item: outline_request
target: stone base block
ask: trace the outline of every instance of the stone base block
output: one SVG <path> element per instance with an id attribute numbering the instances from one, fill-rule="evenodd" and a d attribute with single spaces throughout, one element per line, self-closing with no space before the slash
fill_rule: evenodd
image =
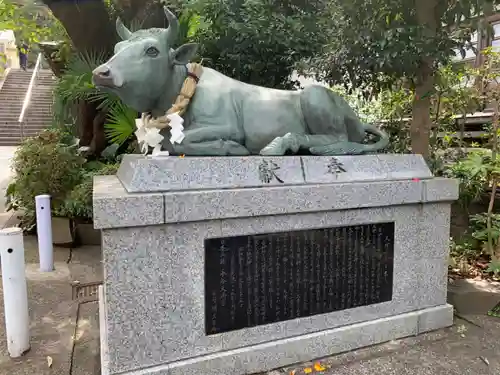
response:
<path id="1" fill-rule="evenodd" d="M 242 375 L 267 371 L 300 362 L 304 362 L 323 357 L 418 334 L 450 326 L 453 324 L 453 307 L 449 304 L 375 320 L 349 325 L 342 327 L 268 342 L 236 349 L 223 351 L 124 373 L 122 375 Z M 108 355 L 105 312 L 102 287 L 99 294 L 100 300 L 101 344 L 102 375 L 111 375 L 108 370 Z"/>

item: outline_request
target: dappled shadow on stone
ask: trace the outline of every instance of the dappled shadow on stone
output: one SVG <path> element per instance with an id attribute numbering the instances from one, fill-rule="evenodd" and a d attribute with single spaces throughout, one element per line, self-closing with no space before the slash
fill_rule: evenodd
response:
<path id="1" fill-rule="evenodd" d="M 287 374 L 302 375 L 314 368 L 314 364 L 318 362 L 327 369 L 320 374 L 329 375 L 356 375 L 373 374 L 396 375 L 406 374 L 419 375 L 433 375 L 498 374 L 500 370 L 500 343 L 497 338 L 500 333 L 500 319 L 483 316 L 476 316 L 479 327 L 457 318 L 453 327 L 421 335 L 400 340 L 396 340 L 383 344 L 331 357 L 324 358 L 315 362 L 305 363 L 270 372 L 265 374 Z"/>

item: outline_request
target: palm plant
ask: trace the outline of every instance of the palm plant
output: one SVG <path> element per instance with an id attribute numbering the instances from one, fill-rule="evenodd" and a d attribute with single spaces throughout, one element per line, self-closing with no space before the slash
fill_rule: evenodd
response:
<path id="1" fill-rule="evenodd" d="M 92 83 L 92 71 L 106 61 L 105 55 L 97 53 L 91 52 L 89 53 L 78 53 L 70 57 L 65 70 L 56 87 L 55 93 L 64 103 L 69 104 L 76 101 L 82 100 L 92 102 L 100 102 L 99 108 L 106 108 L 115 104 L 119 99 L 115 96 L 98 90 Z"/>
<path id="2" fill-rule="evenodd" d="M 120 146 L 122 145 L 133 137 L 135 129 L 135 120 L 137 117 L 137 112 L 131 108 L 127 106 L 122 102 L 118 100 L 113 105 L 108 108 L 107 120 L 104 125 L 106 137 L 110 142 Z"/>
<path id="3" fill-rule="evenodd" d="M 63 74 L 60 78 L 54 92 L 55 100 L 54 116 L 58 123 L 66 123 L 70 121 L 72 104 L 79 101 L 93 102 L 98 104 L 96 109 L 107 112 L 107 120 L 105 124 L 105 131 L 110 142 L 121 145 L 129 139 L 133 133 L 135 128 L 135 124 L 136 112 L 121 102 L 117 96 L 99 90 L 92 84 L 92 71 L 98 66 L 106 61 L 105 55 L 96 53 L 78 53 L 70 57 L 65 70 Z"/>

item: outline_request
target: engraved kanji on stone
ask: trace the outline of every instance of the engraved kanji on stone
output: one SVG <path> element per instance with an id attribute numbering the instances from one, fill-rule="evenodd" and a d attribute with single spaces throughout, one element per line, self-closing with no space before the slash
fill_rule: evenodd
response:
<path id="1" fill-rule="evenodd" d="M 337 158 L 333 157 L 332 157 L 329 164 L 327 166 L 327 173 L 334 174 L 336 178 L 338 174 L 346 172 L 346 171 L 343 165 Z"/>
<path id="2" fill-rule="evenodd" d="M 275 162 L 266 160 L 264 158 L 260 164 L 258 170 L 259 174 L 259 178 L 261 182 L 268 183 L 275 179 L 280 183 L 284 183 L 284 182 L 276 173 L 280 168 Z"/>

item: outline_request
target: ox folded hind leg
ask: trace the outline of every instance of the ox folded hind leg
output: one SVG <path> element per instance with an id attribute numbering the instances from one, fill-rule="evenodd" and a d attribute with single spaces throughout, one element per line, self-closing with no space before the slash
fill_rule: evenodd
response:
<path id="1" fill-rule="evenodd" d="M 305 134 L 287 133 L 286 135 L 276 138 L 260 151 L 260 155 L 273 156 L 280 156 L 285 155 L 286 152 L 289 151 L 295 154 L 301 149 L 309 149 L 312 147 L 320 147 L 329 145 L 336 141 L 339 138 L 328 135 L 315 135 Z"/>
<path id="2" fill-rule="evenodd" d="M 344 141 L 346 142 L 339 142 L 323 145 L 319 145 L 309 148 L 310 153 L 314 155 L 328 156 L 351 155 L 358 155 L 362 154 L 366 152 L 366 146 L 363 144 L 352 142 Z"/>
<path id="3" fill-rule="evenodd" d="M 191 156 L 244 156 L 251 155 L 247 148 L 236 142 L 228 140 L 217 140 L 215 141 L 211 141 L 195 143 L 189 143 L 175 144 L 173 147 L 173 153 L 177 155 L 181 155 L 183 154 Z"/>

